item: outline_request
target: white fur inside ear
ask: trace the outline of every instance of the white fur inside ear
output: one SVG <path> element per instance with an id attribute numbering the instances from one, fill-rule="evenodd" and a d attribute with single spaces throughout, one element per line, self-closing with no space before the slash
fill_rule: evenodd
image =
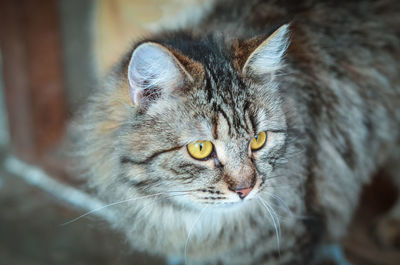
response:
<path id="1" fill-rule="evenodd" d="M 145 90 L 148 90 L 146 94 L 152 94 L 154 89 L 154 93 L 158 93 L 157 89 L 163 92 L 165 90 L 170 91 L 181 83 L 183 79 L 175 58 L 167 49 L 160 45 L 155 43 L 145 43 L 138 46 L 134 51 L 131 58 L 128 69 L 128 77 L 130 88 L 130 92 L 131 98 L 134 104 L 138 104 L 142 98 Z"/>
<path id="2" fill-rule="evenodd" d="M 289 44 L 288 29 L 289 25 L 285 24 L 278 29 L 264 41 L 251 53 L 244 66 L 243 71 L 246 75 L 251 74 L 261 75 L 263 74 L 272 73 L 280 68 L 281 66 L 282 59 Z"/>

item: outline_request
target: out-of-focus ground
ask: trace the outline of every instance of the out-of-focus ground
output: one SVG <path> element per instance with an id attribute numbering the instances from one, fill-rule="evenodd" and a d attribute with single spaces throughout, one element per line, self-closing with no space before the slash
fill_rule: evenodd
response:
<path id="1" fill-rule="evenodd" d="M 349 229 L 349 236 L 344 242 L 344 246 L 349 260 L 358 265 L 400 265 L 400 249 L 387 249 L 380 246 L 376 243 L 374 227 L 379 218 L 387 212 L 393 205 L 399 195 L 392 180 L 384 172 L 380 172 L 374 179 L 372 183 L 365 188 L 361 199 L 361 203 L 352 224 Z"/>
<path id="2" fill-rule="evenodd" d="M 131 251 L 123 236 L 109 228 L 108 224 L 93 215 L 64 226 L 62 224 L 84 213 L 49 193 L 29 184 L 18 176 L 12 175 L 4 170 L 0 153 L 0 265 L 115 265 L 127 265 L 164 264 L 162 259 Z M 198 9 L 197 5 L 210 0 L 102 0 L 96 1 L 60 0 L 60 17 L 63 39 L 63 64 L 67 101 L 71 113 L 82 105 L 91 88 L 95 85 L 98 77 L 102 76 L 131 44 L 132 40 L 140 37 L 157 28 L 157 23 L 166 26 L 169 18 L 177 17 L 179 12 L 187 9 Z M 376 245 L 372 235 L 372 228 L 375 221 L 393 202 L 396 195 L 386 177 L 380 177 L 371 186 L 363 197 L 362 204 L 349 231 L 349 236 L 343 243 L 348 258 L 355 265 L 400 265 L 400 251 L 383 249 Z M 0 92 L 0 149 L 8 150 L 9 141 L 4 108 Z M 2 78 L 0 74 L 0 91 L 2 91 Z M 63 179 L 58 175 L 54 175 L 55 179 Z"/>
<path id="3" fill-rule="evenodd" d="M 33 265 L 46 264 L 57 265 L 104 264 L 121 265 L 164 264 L 162 259 L 131 251 L 125 241 L 123 236 L 116 231 L 111 230 L 107 224 L 96 217 L 86 217 L 67 225 L 60 225 L 83 213 L 55 197 L 34 186 L 30 185 L 18 177 L 0 170 L 0 264 L 11 265 Z M 386 178 L 378 178 L 365 194 L 363 200 L 364 206 L 360 208 L 353 224 L 350 229 L 350 235 L 344 244 L 348 259 L 355 265 L 398 265 L 400 260 L 400 252 L 395 250 L 385 250 L 376 245 L 372 236 L 372 226 L 378 215 L 385 211 L 394 200 L 395 192 L 388 187 L 389 183 Z"/>
<path id="4" fill-rule="evenodd" d="M 67 225 L 62 224 L 82 214 L 79 210 L 72 208 L 52 195 L 26 183 L 19 177 L 0 171 L 0 265 L 127 265 L 164 264 L 161 259 L 130 251 L 122 235 L 110 229 L 108 224 L 94 217 L 85 218 Z"/>

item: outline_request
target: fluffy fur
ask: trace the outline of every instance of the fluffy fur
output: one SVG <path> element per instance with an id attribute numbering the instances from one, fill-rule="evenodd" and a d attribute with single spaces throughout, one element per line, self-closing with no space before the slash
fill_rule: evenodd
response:
<path id="1" fill-rule="evenodd" d="M 88 180 L 105 202 L 129 201 L 113 206 L 119 221 L 114 225 L 123 231 L 134 248 L 154 254 L 185 257 L 190 264 L 311 264 L 319 245 L 338 241 L 345 235 L 362 187 L 379 167 L 393 168 L 392 172 L 399 178 L 400 173 L 391 160 L 399 161 L 400 125 L 400 6 L 398 1 L 251 1 L 218 1 L 205 18 L 192 28 L 160 33 L 137 43 L 106 78 L 103 86 L 95 89 L 77 124 L 81 161 L 88 174 Z M 215 153 L 209 160 L 201 161 L 190 158 L 185 145 L 198 140 L 213 141 Z M 268 131 L 267 145 L 255 153 L 249 150 L 249 141 L 260 131 Z M 255 178 L 253 191 L 242 201 L 231 188 Z"/>

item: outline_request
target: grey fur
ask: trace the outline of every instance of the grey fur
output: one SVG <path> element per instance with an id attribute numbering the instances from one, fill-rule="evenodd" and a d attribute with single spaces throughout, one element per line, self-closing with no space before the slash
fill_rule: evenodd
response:
<path id="1" fill-rule="evenodd" d="M 137 44 L 107 78 L 103 86 L 94 91 L 76 126 L 80 140 L 78 144 L 83 167 L 88 171 L 88 180 L 103 200 L 110 203 L 131 198 L 142 198 L 116 206 L 119 222 L 114 225 L 124 232 L 134 248 L 154 254 L 184 257 L 186 247 L 189 264 L 310 264 L 319 245 L 325 242 L 338 242 L 345 234 L 358 200 L 362 186 L 370 181 L 372 174 L 392 157 L 399 157 L 400 127 L 400 6 L 398 1 L 365 1 L 358 3 L 347 1 L 255 1 L 217 1 L 215 8 L 195 28 L 174 32 L 161 33 Z M 157 98 L 144 110 L 130 102 L 127 68 L 131 53 L 139 44 L 147 41 L 155 42 L 200 64 L 204 70 L 199 82 L 192 83 Z M 290 44 L 278 70 L 267 73 L 262 77 L 243 73 L 235 67 L 234 42 L 262 35 L 267 36 L 283 23 L 290 21 Z M 243 167 L 255 169 L 258 181 L 251 198 L 240 201 L 226 186 L 228 181 L 237 181 L 226 172 L 239 172 Z M 185 145 L 196 140 L 211 140 L 224 154 L 223 167 L 214 161 L 196 161 L 187 154 Z M 267 145 L 259 151 L 249 154 L 248 142 L 260 131 L 268 131 Z M 274 224 L 280 219 L 279 250 Z M 217 129 L 217 140 L 213 134 L 214 125 Z M 180 191 L 191 191 L 184 197 Z M 278 213 L 276 219 L 270 208 Z"/>

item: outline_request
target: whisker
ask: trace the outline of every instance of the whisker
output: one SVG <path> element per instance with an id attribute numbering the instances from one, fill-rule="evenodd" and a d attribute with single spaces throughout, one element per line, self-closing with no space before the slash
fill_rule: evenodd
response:
<path id="1" fill-rule="evenodd" d="M 279 240 L 280 239 L 281 233 L 281 228 L 280 223 L 279 216 L 276 212 L 272 206 L 273 205 L 269 205 L 265 200 L 261 199 L 261 200 L 265 202 L 266 206 L 269 207 L 269 208 L 274 216 L 275 216 L 278 230 L 279 235 L 278 236 Z M 280 255 L 280 244 L 278 239 L 278 251 Z"/>
<path id="2" fill-rule="evenodd" d="M 187 239 L 185 243 L 184 251 L 185 265 L 188 265 L 187 256 L 187 249 L 191 234 L 195 226 L 198 222 L 204 213 L 205 211 L 209 206 L 210 205 L 206 205 L 201 211 L 199 215 L 193 224 L 190 230 L 189 231 Z"/>
<path id="3" fill-rule="evenodd" d="M 287 212 L 290 216 L 291 217 L 297 219 L 307 219 L 310 218 L 304 215 L 300 215 L 293 213 L 293 211 L 289 209 L 289 208 L 285 202 L 284 202 L 282 198 L 281 198 L 277 195 L 267 191 L 264 191 L 269 194 L 278 201 L 280 202 L 280 204 L 284 207 L 286 214 Z"/>
<path id="4" fill-rule="evenodd" d="M 265 180 L 267 181 L 272 179 L 276 179 L 279 178 L 277 179 L 288 178 L 298 178 L 301 176 L 294 174 L 285 174 L 280 175 L 277 175 L 268 177 L 267 176 Z"/>
<path id="5" fill-rule="evenodd" d="M 276 218 L 278 218 L 272 214 L 270 207 L 269 207 L 267 202 L 265 202 L 262 198 L 258 196 L 259 202 L 261 202 L 262 206 L 266 209 L 270 216 L 275 230 L 277 242 L 278 253 L 280 254 L 280 226 L 279 219 L 278 219 L 277 223 L 275 219 Z M 278 222 L 278 226 L 277 224 Z"/>
<path id="6" fill-rule="evenodd" d="M 272 197 L 277 201 L 279 202 L 279 204 L 283 206 L 285 212 L 291 216 L 291 217 L 295 217 L 296 215 L 292 212 L 294 211 L 290 210 L 286 203 L 284 202 L 282 198 L 281 198 L 277 195 L 271 192 L 265 191 L 264 192 L 268 194 Z"/>
<path id="7" fill-rule="evenodd" d="M 60 226 L 64 226 L 70 224 L 83 218 L 91 214 L 110 207 L 113 206 L 137 200 L 163 195 L 168 193 L 163 192 L 161 193 L 159 193 L 148 195 L 132 198 L 116 202 L 108 204 L 98 208 L 94 209 L 83 214 L 71 220 L 64 223 L 60 224 Z"/>
<path id="8" fill-rule="evenodd" d="M 164 197 L 160 198 L 160 197 L 150 203 L 144 207 L 139 210 L 142 211 L 143 211 L 143 210 L 148 208 L 158 201 L 158 200 L 163 199 L 168 199 L 174 197 L 184 196 L 188 195 L 189 191 L 188 193 L 179 194 L 171 195 Z M 151 208 L 146 212 L 141 214 L 145 216 L 146 215 L 150 212 L 152 208 Z"/>
<path id="9" fill-rule="evenodd" d="M 276 183 L 269 184 L 271 183 L 266 183 L 268 184 L 264 184 L 261 188 L 262 188 L 264 192 L 264 188 L 265 188 L 269 187 L 267 188 L 282 189 L 291 189 L 295 188 L 299 186 L 299 184 L 295 183 L 291 184 L 287 183 L 284 184 Z M 273 184 L 274 184 L 275 185 L 271 185 Z"/>

